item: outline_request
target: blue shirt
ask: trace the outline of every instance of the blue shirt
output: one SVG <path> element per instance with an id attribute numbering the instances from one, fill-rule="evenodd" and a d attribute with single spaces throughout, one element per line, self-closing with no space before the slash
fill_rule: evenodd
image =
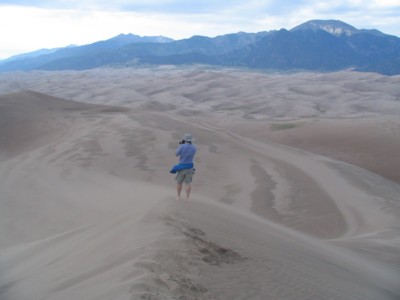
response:
<path id="1" fill-rule="evenodd" d="M 179 156 L 179 163 L 193 163 L 193 160 L 196 153 L 196 148 L 194 145 L 187 143 L 183 144 L 181 144 L 176 151 L 176 156 Z"/>

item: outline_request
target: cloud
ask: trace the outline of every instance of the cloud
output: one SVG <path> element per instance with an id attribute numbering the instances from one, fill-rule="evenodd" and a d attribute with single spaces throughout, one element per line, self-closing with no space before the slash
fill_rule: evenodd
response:
<path id="1" fill-rule="evenodd" d="M 112 1 L 108 0 L 70 0 L 66 1 L 54 0 L 35 0 L 31 1 L 23 0 L 19 0 L 15 1 L 11 0 L 2 0 L 0 5 L 15 5 L 54 9 L 73 9 L 96 10 L 130 11 L 139 12 L 148 12 L 179 13 L 194 13 L 192 14 L 214 12 L 220 10 L 224 10 L 244 2 L 241 0 L 232 0 L 228 2 L 224 1 L 206 0 L 199 1 L 187 0 L 188 1 L 180 0 L 118 0 Z"/>
<path id="2" fill-rule="evenodd" d="M 379 7 L 390 7 L 395 8 L 395 7 L 399 8 L 400 6 L 400 4 L 398 0 L 374 0 L 369 3 L 372 3 L 372 6 Z"/>
<path id="3" fill-rule="evenodd" d="M 300 7 L 308 7 L 324 5 L 328 7 L 339 6 L 346 8 L 357 7 L 367 7 L 372 5 L 376 7 L 399 7 L 398 0 L 339 0 L 335 1 L 317 0 L 250 0 L 246 1 L 240 0 L 221 1 L 209 0 L 136 0 L 116 0 L 112 1 L 108 0 L 1 0 L 0 5 L 14 5 L 54 9 L 73 9 L 96 10 L 131 11 L 138 12 L 181 13 L 196 14 L 200 13 L 235 12 L 241 11 L 246 12 L 257 10 L 260 13 L 282 13 L 295 10 Z"/>

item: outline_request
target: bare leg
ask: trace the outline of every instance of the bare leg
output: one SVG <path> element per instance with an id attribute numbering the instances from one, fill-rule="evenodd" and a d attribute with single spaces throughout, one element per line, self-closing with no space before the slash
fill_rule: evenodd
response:
<path id="1" fill-rule="evenodd" d="M 186 199 L 189 199 L 191 190 L 191 185 L 189 184 L 187 184 L 185 188 L 186 188 Z"/>
<path id="2" fill-rule="evenodd" d="M 177 200 L 180 200 L 180 197 L 182 188 L 182 184 L 177 184 Z"/>

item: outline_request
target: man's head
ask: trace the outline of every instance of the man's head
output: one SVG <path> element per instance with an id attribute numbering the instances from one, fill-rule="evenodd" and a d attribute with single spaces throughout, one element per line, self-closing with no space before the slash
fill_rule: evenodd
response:
<path id="1" fill-rule="evenodd" d="M 187 142 L 193 142 L 194 141 L 191 134 L 185 134 L 183 138 L 184 141 Z"/>

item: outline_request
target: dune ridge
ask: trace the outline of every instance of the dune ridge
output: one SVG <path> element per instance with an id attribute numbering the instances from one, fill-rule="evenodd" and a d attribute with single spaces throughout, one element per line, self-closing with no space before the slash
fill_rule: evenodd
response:
<path id="1" fill-rule="evenodd" d="M 0 75 L 0 142 L 0 298 L 9 300 L 40 299 L 369 299 L 398 299 L 400 292 L 397 284 L 400 278 L 399 247 L 400 188 L 393 169 L 381 167 L 382 177 L 361 167 L 372 169 L 367 162 L 391 161 L 385 154 L 397 152 L 396 133 L 400 91 L 397 84 L 400 78 L 349 72 L 326 74 L 266 74 L 233 70 L 172 68 L 125 70 L 102 69 L 82 72 L 37 72 Z M 199 149 L 192 198 L 189 202 L 175 200 L 173 176 L 167 173 L 175 161 L 173 153 L 181 136 L 188 131 L 193 134 Z M 375 140 L 388 147 L 387 152 L 379 152 L 377 147 L 363 148 L 370 156 L 356 160 L 360 150 L 349 147 L 367 141 L 368 133 L 372 144 Z M 329 131 L 339 144 L 329 143 L 325 133 Z M 339 160 L 344 153 L 349 157 L 354 161 Z M 377 97 L 381 100 L 378 106 L 372 100 Z M 399 163 L 393 154 L 392 165 Z"/>

